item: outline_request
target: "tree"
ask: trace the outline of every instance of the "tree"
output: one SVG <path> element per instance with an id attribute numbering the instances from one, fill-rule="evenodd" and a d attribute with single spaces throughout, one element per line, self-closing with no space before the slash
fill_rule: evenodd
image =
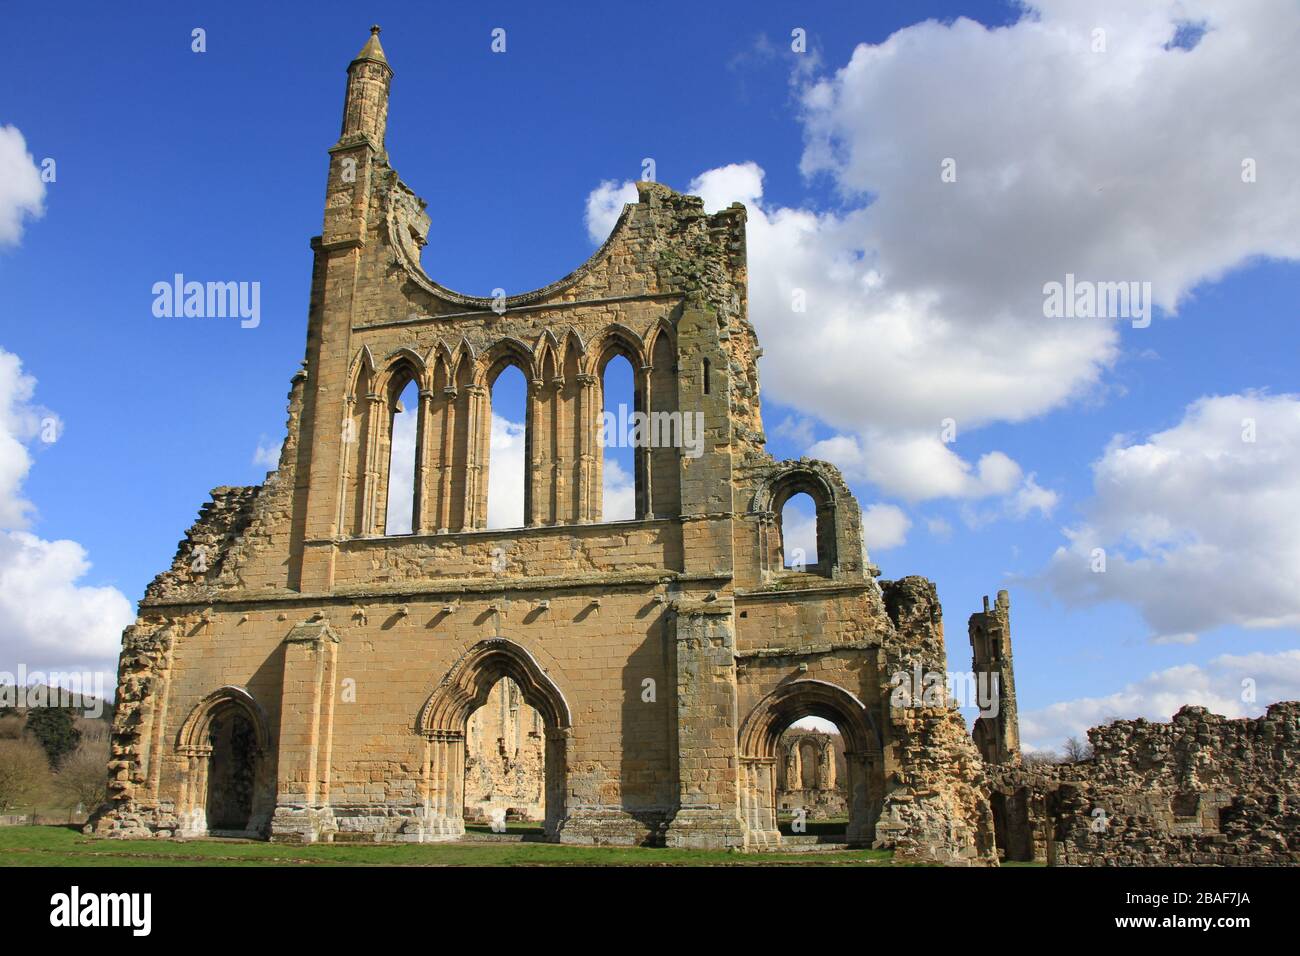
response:
<path id="1" fill-rule="evenodd" d="M 76 750 L 80 742 L 81 733 L 76 726 L 75 713 L 69 709 L 50 707 L 40 707 L 29 711 L 26 723 L 26 731 L 34 737 L 43 748 L 51 766 L 57 769 L 64 757 Z"/>
<path id="2" fill-rule="evenodd" d="M 1064 748 L 1064 761 L 1072 763 L 1088 760 L 1093 757 L 1093 750 L 1091 744 L 1080 741 L 1077 737 L 1069 737 L 1065 743 Z"/>
<path id="3" fill-rule="evenodd" d="M 85 742 L 72 754 L 64 759 L 55 780 L 56 787 L 72 806 L 79 805 L 89 814 L 107 798 L 108 746 Z"/>
<path id="4" fill-rule="evenodd" d="M 38 743 L 29 738 L 0 740 L 0 812 L 8 812 L 16 808 L 30 804 L 38 797 L 48 780 L 49 766 L 44 750 Z"/>

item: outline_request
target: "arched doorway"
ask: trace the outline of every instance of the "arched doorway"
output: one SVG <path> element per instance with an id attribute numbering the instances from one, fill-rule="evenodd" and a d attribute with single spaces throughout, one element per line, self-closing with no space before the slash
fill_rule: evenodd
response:
<path id="1" fill-rule="evenodd" d="M 238 836 L 260 836 L 269 819 L 274 800 L 274 781 L 267 764 L 268 746 L 267 723 L 260 707 L 245 689 L 227 686 L 213 693 L 196 706 L 181 728 L 177 750 L 187 758 L 182 805 L 178 807 L 181 833 L 187 836 L 223 835 Z"/>
<path id="2" fill-rule="evenodd" d="M 834 724 L 843 739 L 847 812 L 846 841 L 856 844 L 871 841 L 883 798 L 883 769 L 880 738 L 865 707 L 856 696 L 835 685 L 821 680 L 797 680 L 782 684 L 758 703 L 747 717 L 740 732 L 742 818 L 746 828 L 746 842 L 751 845 L 780 844 L 777 791 L 779 783 L 793 773 L 803 775 L 797 759 L 788 767 L 778 767 L 778 759 L 789 755 L 782 753 L 781 739 L 786 730 L 803 718 L 816 717 Z"/>
<path id="3" fill-rule="evenodd" d="M 568 743 L 571 732 L 571 715 L 566 699 L 528 651 L 506 638 L 493 638 L 476 643 L 448 672 L 423 706 L 416 727 L 425 742 L 422 781 L 426 840 L 455 840 L 464 834 L 466 738 L 470 716 L 485 704 L 497 684 L 506 678 L 517 688 L 523 702 L 539 714 L 544 738 L 544 810 L 543 833 L 554 841 L 566 817 L 565 787 Z"/>
<path id="4" fill-rule="evenodd" d="M 228 706 L 213 716 L 209 731 L 212 753 L 209 771 L 206 813 L 209 831 L 224 831 L 245 832 L 249 830 L 252 815 L 255 779 L 256 736 L 253 724 L 238 707 Z"/>

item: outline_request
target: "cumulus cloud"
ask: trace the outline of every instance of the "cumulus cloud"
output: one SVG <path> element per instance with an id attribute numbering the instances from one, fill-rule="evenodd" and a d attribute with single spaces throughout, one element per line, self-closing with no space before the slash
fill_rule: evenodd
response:
<path id="1" fill-rule="evenodd" d="M 269 469 L 274 469 L 278 468 L 282 446 L 282 442 L 273 443 L 263 435 L 259 440 L 251 461 L 254 466 L 259 466 Z"/>
<path id="2" fill-rule="evenodd" d="M 79 583 L 91 568 L 85 548 L 71 540 L 47 541 L 26 530 L 35 508 L 23 495 L 22 485 L 32 465 L 31 443 L 56 440 L 62 425 L 54 414 L 33 402 L 36 380 L 24 372 L 18 357 L 0 348 L 0 655 L 6 668 L 24 664 L 30 669 L 81 666 L 109 667 L 119 648 L 121 630 L 135 618 L 131 603 L 115 588 L 89 586 Z"/>
<path id="3" fill-rule="evenodd" d="M 525 459 L 525 424 L 510 421 L 493 412 L 491 429 L 488 486 L 488 504 L 487 527 L 492 528 L 518 528 L 524 526 Z"/>
<path id="4" fill-rule="evenodd" d="M 809 177 L 825 177 L 840 200 L 834 210 L 778 206 L 763 198 L 763 169 L 751 162 L 706 171 L 689 185 L 712 211 L 737 200 L 747 204 L 751 315 L 765 344 L 764 386 L 771 398 L 831 425 L 843 442 L 821 448 L 855 456 L 860 473 L 891 495 L 910 499 L 1015 495 L 1001 514 L 1050 513 L 1050 493 L 1017 479 L 1009 488 L 1010 459 L 970 462 L 936 436 L 949 418 L 963 434 L 988 423 L 1024 421 L 1098 391 L 1121 349 L 1121 329 L 1115 320 L 1045 318 L 1043 286 L 1072 274 L 1085 281 L 1150 281 L 1154 301 L 1171 314 L 1197 287 L 1258 256 L 1300 259 L 1300 159 L 1300 57 L 1300 13 L 1292 6 L 1264 0 L 1099 0 L 1040 0 L 1009 26 L 991 29 L 967 19 L 911 25 L 877 44 L 859 44 L 846 65 L 828 76 L 796 78 L 806 143 L 800 166 Z M 588 227 L 602 239 L 632 187 L 606 181 L 588 199 Z M 948 159 L 955 161 L 955 182 L 940 177 Z M 1182 29 L 1189 21 L 1205 24 L 1202 35 Z"/>
<path id="5" fill-rule="evenodd" d="M 1300 396 L 1247 393 L 1202 398 L 1190 405 L 1177 425 L 1141 441 L 1117 436 L 1093 467 L 1094 497 L 1084 505 L 1085 522 L 1064 530 L 1068 543 L 1058 548 L 1039 580 L 1069 604 L 1124 601 L 1138 608 L 1160 643 L 1186 643 L 1200 633 L 1225 625 L 1259 628 L 1300 626 L 1300 540 L 1292 517 L 1300 512 Z"/>
<path id="6" fill-rule="evenodd" d="M 21 241 L 24 222 L 28 217 L 39 218 L 44 212 L 45 185 L 42 181 L 40 171 L 28 150 L 23 134 L 13 125 L 0 126 L 0 246 L 13 246 Z"/>
<path id="7" fill-rule="evenodd" d="M 589 194 L 586 204 L 585 223 L 589 237 L 594 244 L 600 244 L 607 238 L 617 221 L 625 204 L 636 203 L 638 198 L 635 186 L 632 182 L 619 183 L 611 180 L 603 182 Z"/>
<path id="8" fill-rule="evenodd" d="M 614 458 L 606 457 L 603 464 L 602 518 L 606 521 L 632 520 L 635 516 L 635 488 L 634 477 Z"/>
<path id="9" fill-rule="evenodd" d="M 1020 713 L 1020 728 L 1024 749 L 1058 749 L 1067 737 L 1084 738 L 1087 729 L 1117 718 L 1138 718 L 1165 721 L 1184 705 L 1197 705 L 1231 718 L 1258 716 L 1270 702 L 1300 699 L 1300 650 L 1217 656 L 1205 665 L 1185 664 L 1158 671 L 1109 695 L 1079 698 Z"/>
<path id="10" fill-rule="evenodd" d="M 912 522 L 898 506 L 876 502 L 862 511 L 862 526 L 866 546 L 870 552 L 886 550 L 898 547 L 905 543 Z"/>

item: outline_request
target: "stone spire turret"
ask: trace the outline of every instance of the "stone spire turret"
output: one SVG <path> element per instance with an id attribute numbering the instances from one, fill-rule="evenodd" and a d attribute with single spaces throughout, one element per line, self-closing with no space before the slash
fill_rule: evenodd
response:
<path id="1" fill-rule="evenodd" d="M 380 26 L 373 25 L 369 39 L 348 67 L 348 80 L 340 141 L 340 145 L 359 139 L 367 139 L 380 155 L 384 154 L 384 146 L 390 85 L 393 72 L 379 41 Z"/>

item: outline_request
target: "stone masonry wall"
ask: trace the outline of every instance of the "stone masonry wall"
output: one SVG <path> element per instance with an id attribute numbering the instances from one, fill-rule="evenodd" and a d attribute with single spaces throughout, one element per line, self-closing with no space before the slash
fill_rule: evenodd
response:
<path id="1" fill-rule="evenodd" d="M 1168 724 L 1124 719 L 1088 731 L 1094 754 L 1091 759 L 1056 766 L 991 768 L 993 792 L 1018 799 L 1009 825 L 1035 835 L 1029 841 L 1041 859 L 1056 865 L 1275 865 L 1300 863 L 1300 701 L 1275 703 L 1259 718 L 1229 719 L 1192 705 L 1182 708 Z"/>

